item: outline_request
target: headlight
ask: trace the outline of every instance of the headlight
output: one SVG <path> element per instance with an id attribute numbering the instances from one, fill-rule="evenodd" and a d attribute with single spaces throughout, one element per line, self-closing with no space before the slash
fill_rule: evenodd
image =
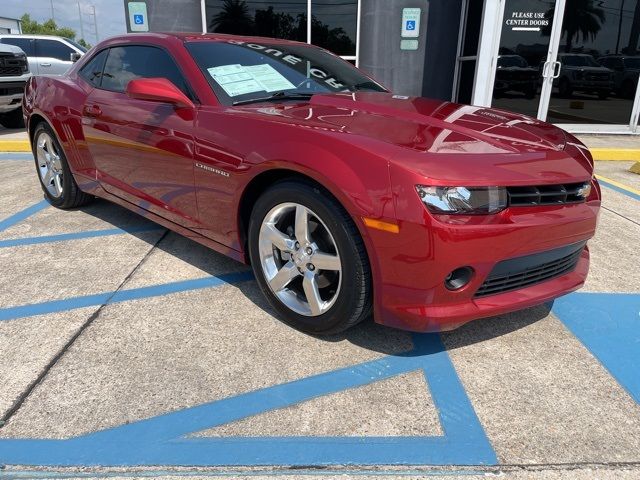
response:
<path id="1" fill-rule="evenodd" d="M 15 55 L 15 56 L 24 62 L 22 66 L 22 69 L 23 73 L 27 73 L 29 70 L 28 59 L 26 55 L 22 53 L 18 54 Z"/>
<path id="2" fill-rule="evenodd" d="M 430 212 L 438 214 L 491 214 L 496 213 L 506 208 L 507 204 L 507 195 L 506 188 L 502 187 L 445 187 L 416 185 L 416 190 L 422 201 L 426 206 Z"/>

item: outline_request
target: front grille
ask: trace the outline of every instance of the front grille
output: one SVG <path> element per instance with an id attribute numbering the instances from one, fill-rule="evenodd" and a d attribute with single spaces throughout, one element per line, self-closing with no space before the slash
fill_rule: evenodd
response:
<path id="1" fill-rule="evenodd" d="M 610 78 L 608 73 L 593 73 L 589 74 L 586 74 L 586 79 L 589 80 L 609 80 L 609 78 Z"/>
<path id="2" fill-rule="evenodd" d="M 0 88 L 0 96 L 6 96 L 13 95 L 22 94 L 24 89 L 23 87 L 13 87 L 9 88 Z"/>
<path id="3" fill-rule="evenodd" d="M 554 185 L 531 186 L 515 187 L 507 187 L 509 202 L 509 206 L 525 206 L 548 205 L 553 205 L 584 202 L 585 200 L 581 193 L 583 188 L 588 184 L 582 183 L 578 183 Z"/>
<path id="4" fill-rule="evenodd" d="M 584 249 L 585 242 L 545 252 L 503 261 L 497 264 L 476 293 L 474 297 L 480 297 L 512 291 L 537 284 L 560 276 L 570 272 L 575 268 Z"/>
<path id="5" fill-rule="evenodd" d="M 19 57 L 12 55 L 0 55 L 0 76 L 19 76 L 27 71 L 27 64 L 26 57 Z"/>
<path id="6" fill-rule="evenodd" d="M 0 66 L 0 76 L 19 76 L 23 74 L 24 72 L 23 68 L 19 66 L 9 66 L 11 67 L 4 66 Z"/>

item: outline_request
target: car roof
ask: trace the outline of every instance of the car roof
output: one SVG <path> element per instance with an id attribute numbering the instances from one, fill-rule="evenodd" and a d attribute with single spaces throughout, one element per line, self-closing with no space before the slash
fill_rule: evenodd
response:
<path id="1" fill-rule="evenodd" d="M 52 35 L 28 34 L 0 34 L 0 38 L 21 38 L 44 39 L 49 39 L 68 40 L 64 37 Z"/>
<path id="2" fill-rule="evenodd" d="M 112 42 L 122 40 L 129 40 L 136 37 L 143 39 L 152 39 L 165 40 L 174 38 L 184 42 L 201 41 L 227 41 L 232 40 L 241 41 L 249 43 L 254 42 L 268 42 L 271 44 L 311 45 L 304 42 L 256 36 L 245 36 L 217 33 L 182 32 L 145 32 L 143 33 L 130 33 L 111 37 L 106 41 Z"/>

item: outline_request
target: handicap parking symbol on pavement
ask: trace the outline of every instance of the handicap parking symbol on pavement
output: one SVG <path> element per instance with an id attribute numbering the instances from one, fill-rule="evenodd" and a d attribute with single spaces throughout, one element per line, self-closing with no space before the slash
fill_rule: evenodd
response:
<path id="1" fill-rule="evenodd" d="M 144 16 L 141 14 L 133 14 L 134 22 L 136 25 L 143 25 L 144 23 Z"/>
<path id="2" fill-rule="evenodd" d="M 416 24 L 415 20 L 407 20 L 406 23 L 406 30 L 411 31 L 415 30 Z"/>

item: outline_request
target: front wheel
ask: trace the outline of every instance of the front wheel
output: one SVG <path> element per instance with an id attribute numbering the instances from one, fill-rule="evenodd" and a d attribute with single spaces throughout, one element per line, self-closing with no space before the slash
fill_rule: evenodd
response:
<path id="1" fill-rule="evenodd" d="M 250 219 L 248 240 L 250 257 L 257 281 L 263 293 L 285 322 L 297 329 L 312 334 L 333 334 L 343 331 L 360 322 L 369 314 L 371 302 L 371 280 L 368 260 L 363 242 L 353 221 L 345 210 L 329 194 L 317 187 L 303 182 L 283 181 L 270 188 L 257 200 Z"/>

